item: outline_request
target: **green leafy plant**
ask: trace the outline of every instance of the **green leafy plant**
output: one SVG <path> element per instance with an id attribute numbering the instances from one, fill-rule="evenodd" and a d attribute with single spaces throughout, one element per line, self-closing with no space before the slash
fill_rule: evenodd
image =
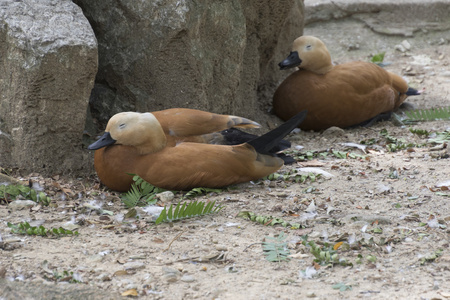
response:
<path id="1" fill-rule="evenodd" d="M 350 158 L 357 159 L 362 158 L 363 160 L 366 156 L 362 155 L 352 152 L 333 150 L 335 149 L 329 149 L 331 150 L 317 151 L 308 151 L 304 152 L 296 150 L 285 151 L 287 152 L 285 153 L 293 157 L 298 161 L 306 161 L 318 158 L 322 159 L 330 155 L 340 159 L 346 159 Z"/>
<path id="2" fill-rule="evenodd" d="M 423 264 L 433 262 L 443 254 L 443 249 L 440 249 L 433 252 L 429 253 L 424 256 L 420 258 L 420 264 L 423 265 Z"/>
<path id="3" fill-rule="evenodd" d="M 307 237 L 304 237 L 302 243 L 305 247 L 309 248 L 310 251 L 315 257 L 314 261 L 320 265 L 327 266 L 331 266 L 337 264 L 344 266 L 351 266 L 352 264 L 348 262 L 344 259 L 340 259 L 338 254 L 336 250 L 330 244 L 326 243 L 322 246 L 317 245 L 314 241 L 307 241 Z"/>
<path id="4" fill-rule="evenodd" d="M 363 159 L 366 157 L 363 155 L 357 154 L 352 152 L 348 152 L 342 151 L 332 150 L 332 155 L 336 157 L 337 158 L 343 159 L 350 158 L 354 158 L 352 159 L 359 158 Z"/>
<path id="5" fill-rule="evenodd" d="M 74 274 L 74 272 L 65 270 L 61 272 L 55 271 L 54 270 L 53 277 L 45 276 L 44 277 L 48 280 L 49 280 L 57 282 L 79 283 L 83 283 L 82 281 L 78 280 Z"/>
<path id="6" fill-rule="evenodd" d="M 143 179 L 139 176 L 134 174 L 128 174 L 133 175 L 133 179 L 134 183 L 132 185 L 130 190 L 126 193 L 122 194 L 121 198 L 124 205 L 128 208 L 132 208 L 136 206 L 144 206 L 148 205 L 155 204 L 157 200 L 155 196 L 157 194 L 165 191 L 165 189 L 159 188 L 149 183 Z"/>
<path id="7" fill-rule="evenodd" d="M 159 224 L 163 222 L 171 222 L 184 219 L 189 218 L 206 215 L 213 213 L 218 213 L 223 208 L 221 205 L 215 206 L 215 201 L 209 202 L 194 201 L 189 203 L 185 202 L 182 205 L 180 201 L 176 206 L 172 205 L 168 208 L 165 206 L 158 218 L 156 219 L 155 224 Z"/>
<path id="8" fill-rule="evenodd" d="M 381 52 L 381 53 L 376 54 L 372 56 L 371 61 L 371 62 L 379 65 L 383 63 L 385 55 L 385 52 Z"/>
<path id="9" fill-rule="evenodd" d="M 409 128 L 409 131 L 414 134 L 419 136 L 420 137 L 426 137 L 430 135 L 430 132 L 426 130 L 422 129 L 419 129 Z"/>
<path id="10" fill-rule="evenodd" d="M 290 256 L 289 258 L 290 252 L 287 247 L 287 243 L 283 240 L 285 240 L 287 236 L 282 232 L 276 237 L 265 237 L 266 241 L 262 243 L 263 252 L 267 261 L 273 262 L 290 261 Z M 266 240 L 271 240 L 269 241 Z"/>
<path id="11" fill-rule="evenodd" d="M 240 217 L 255 222 L 265 225 L 269 225 L 273 226 L 277 224 L 287 228 L 296 229 L 305 228 L 301 224 L 288 222 L 280 218 L 270 216 L 266 216 L 256 215 L 255 213 L 247 211 L 242 211 L 237 214 L 237 217 Z"/>
<path id="12" fill-rule="evenodd" d="M 389 152 L 394 152 L 409 148 L 421 146 L 413 143 L 408 143 L 403 139 L 401 139 L 391 136 L 386 129 L 381 129 L 380 133 L 386 140 L 386 147 Z"/>
<path id="13" fill-rule="evenodd" d="M 71 271 L 64 270 L 61 272 L 57 270 L 52 270 L 49 268 L 49 264 L 47 260 L 44 260 L 41 264 L 42 270 L 42 274 L 43 278 L 49 281 L 58 282 L 78 283 L 82 283 L 81 276 Z"/>
<path id="14" fill-rule="evenodd" d="M 186 193 L 183 197 L 184 198 L 193 198 L 204 194 L 211 193 L 220 193 L 224 190 L 220 189 L 218 189 L 208 188 L 198 187 L 200 188 L 194 188 Z"/>
<path id="15" fill-rule="evenodd" d="M 283 174 L 277 173 L 273 173 L 263 178 L 263 180 L 268 180 L 272 181 L 276 180 L 289 181 L 297 183 L 303 183 L 309 180 L 314 183 L 319 176 L 320 178 L 320 174 L 309 173 L 307 174 L 299 174 L 297 170 L 293 169 Z"/>
<path id="16" fill-rule="evenodd" d="M 38 192 L 34 189 L 30 188 L 30 187 L 18 184 L 12 185 L 0 185 L 0 201 L 4 201 L 8 202 L 9 201 L 14 200 L 20 195 L 26 199 L 30 199 L 34 201 L 43 205 L 47 206 L 51 203 L 51 198 L 49 197 L 42 191 Z"/>
<path id="17" fill-rule="evenodd" d="M 444 107 L 442 108 L 438 108 L 422 109 L 409 111 L 405 111 L 405 115 L 409 118 L 402 121 L 406 124 L 410 123 L 414 123 L 426 121 L 445 120 L 450 120 L 450 107 Z"/>
<path id="18" fill-rule="evenodd" d="M 346 291 L 347 290 L 352 290 L 352 286 L 344 283 L 342 282 L 340 283 L 338 283 L 332 286 L 333 289 L 337 289 L 341 291 L 342 292 Z"/>
<path id="19" fill-rule="evenodd" d="M 61 227 L 59 228 L 47 229 L 41 225 L 38 227 L 32 226 L 27 222 L 22 222 L 18 224 L 13 224 L 8 221 L 7 226 L 11 229 L 11 233 L 23 235 L 35 235 L 48 237 L 55 236 L 60 237 L 58 236 L 75 235 L 80 234 L 76 231 L 67 230 Z"/>
<path id="20" fill-rule="evenodd" d="M 434 133 L 436 134 L 433 137 L 431 133 L 429 136 L 429 139 L 426 141 L 429 143 L 441 144 L 450 142 L 450 130 L 446 130 L 448 131 Z"/>

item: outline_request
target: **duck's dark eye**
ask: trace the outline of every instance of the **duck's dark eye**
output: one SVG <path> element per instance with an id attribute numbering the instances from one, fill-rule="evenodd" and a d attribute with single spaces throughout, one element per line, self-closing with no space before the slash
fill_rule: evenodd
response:
<path id="1" fill-rule="evenodd" d="M 312 49 L 312 45 L 306 45 L 305 49 L 306 47 L 306 50 L 311 50 Z"/>
<path id="2" fill-rule="evenodd" d="M 127 124 L 123 123 L 119 125 L 119 129 L 122 129 L 126 127 L 126 125 Z"/>

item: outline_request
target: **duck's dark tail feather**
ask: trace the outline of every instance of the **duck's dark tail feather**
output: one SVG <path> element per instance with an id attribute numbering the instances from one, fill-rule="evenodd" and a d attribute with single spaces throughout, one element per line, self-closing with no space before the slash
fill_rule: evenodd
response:
<path id="1" fill-rule="evenodd" d="M 358 124 L 347 127 L 349 129 L 361 127 L 370 127 L 379 122 L 391 120 L 390 119 L 392 115 L 392 112 L 387 112 L 385 113 L 381 113 L 370 119 L 362 122 Z"/>
<path id="2" fill-rule="evenodd" d="M 306 117 L 307 113 L 306 110 L 299 113 L 278 127 L 274 129 L 259 137 L 253 139 L 247 142 L 249 144 L 254 147 L 257 152 L 262 154 L 266 154 L 273 155 L 276 151 L 273 150 L 279 145 L 283 138 L 299 125 Z"/>
<path id="3" fill-rule="evenodd" d="M 232 128 L 221 131 L 220 133 L 223 138 L 222 144 L 229 145 L 236 145 L 240 144 L 245 143 L 254 139 L 258 138 L 258 135 L 251 134 L 240 130 L 235 128 Z M 273 148 L 273 152 L 276 152 L 281 151 L 287 149 L 291 147 L 291 143 L 286 140 L 282 140 Z"/>
<path id="4" fill-rule="evenodd" d="M 409 96 L 415 95 L 419 95 L 422 93 L 417 90 L 413 88 L 409 87 L 405 94 Z"/>

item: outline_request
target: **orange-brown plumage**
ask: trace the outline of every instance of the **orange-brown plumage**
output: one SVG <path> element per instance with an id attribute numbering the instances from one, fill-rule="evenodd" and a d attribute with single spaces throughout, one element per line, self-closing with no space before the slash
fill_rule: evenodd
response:
<path id="1" fill-rule="evenodd" d="M 96 150 L 94 160 L 96 170 L 101 182 L 113 190 L 126 191 L 131 187 L 132 179 L 127 173 L 136 174 L 152 184 L 165 189 L 180 190 L 190 189 L 196 187 L 221 187 L 233 184 L 261 178 L 278 170 L 283 164 L 283 159 L 272 155 L 263 149 L 261 153 L 257 153 L 258 143 L 252 141 L 237 145 L 216 145 L 181 141 L 174 137 L 202 136 L 213 130 L 220 130 L 232 126 L 250 126 L 254 127 L 256 123 L 243 118 L 210 114 L 210 118 L 206 114 L 183 110 L 188 115 L 178 114 L 168 114 L 162 116 L 160 112 L 150 113 L 134 113 L 130 112 L 117 114 L 110 119 L 103 137 L 89 147 L 89 149 Z M 272 131 L 264 136 L 272 138 L 271 133 L 278 135 L 273 139 L 275 145 L 304 118 L 304 114 L 298 116 L 282 130 L 282 134 Z M 189 113 L 206 117 L 203 121 L 207 126 L 198 126 L 201 122 L 201 117 L 196 122 Z M 192 125 L 192 132 L 188 129 Z"/>
<path id="2" fill-rule="evenodd" d="M 305 120 L 299 127 L 305 130 L 320 130 L 335 126 L 344 128 L 362 123 L 369 120 L 382 113 L 390 112 L 399 107 L 407 97 L 408 85 L 400 76 L 391 73 L 372 63 L 364 62 L 353 62 L 332 66 L 331 58 L 326 47 L 319 39 L 309 36 L 302 36 L 294 41 L 293 49 L 289 58 L 279 64 L 282 69 L 296 66 L 300 68 L 285 79 L 277 89 L 273 97 L 273 107 L 275 114 L 284 120 L 303 110 L 308 110 L 308 114 Z M 296 59 L 296 63 L 291 62 Z"/>
<path id="3" fill-rule="evenodd" d="M 153 112 L 151 113 L 157 118 L 166 135 L 168 145 L 173 146 L 181 142 L 209 143 L 213 139 L 221 139 L 219 132 L 220 131 L 234 127 L 241 128 L 260 128 L 259 124 L 248 119 L 236 116 L 216 114 L 198 110 L 182 108 L 174 108 Z"/>

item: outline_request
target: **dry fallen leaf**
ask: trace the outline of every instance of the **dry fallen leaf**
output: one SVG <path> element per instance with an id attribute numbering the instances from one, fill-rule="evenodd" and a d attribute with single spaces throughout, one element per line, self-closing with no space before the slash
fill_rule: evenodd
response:
<path id="1" fill-rule="evenodd" d="M 325 165 L 326 164 L 315 159 L 314 160 L 302 162 L 298 162 L 299 165 L 303 167 L 321 167 Z"/>
<path id="2" fill-rule="evenodd" d="M 70 189 L 66 188 L 62 188 L 62 191 L 67 195 L 71 195 L 72 197 L 75 193 Z"/>
<path id="3" fill-rule="evenodd" d="M 129 275 L 129 273 L 125 270 L 120 270 L 116 271 L 113 275 L 114 276 L 118 276 Z"/>
<path id="4" fill-rule="evenodd" d="M 137 289 L 132 289 L 128 290 L 122 293 L 121 296 L 138 296 L 138 294 L 136 290 Z"/>
<path id="5" fill-rule="evenodd" d="M 152 242 L 160 244 L 164 243 L 165 242 L 161 239 L 156 237 L 152 239 Z"/>
<path id="6" fill-rule="evenodd" d="M 334 251 L 335 250 L 336 250 L 340 248 L 340 247 L 343 243 L 344 242 L 339 242 L 337 243 L 333 246 Z"/>

